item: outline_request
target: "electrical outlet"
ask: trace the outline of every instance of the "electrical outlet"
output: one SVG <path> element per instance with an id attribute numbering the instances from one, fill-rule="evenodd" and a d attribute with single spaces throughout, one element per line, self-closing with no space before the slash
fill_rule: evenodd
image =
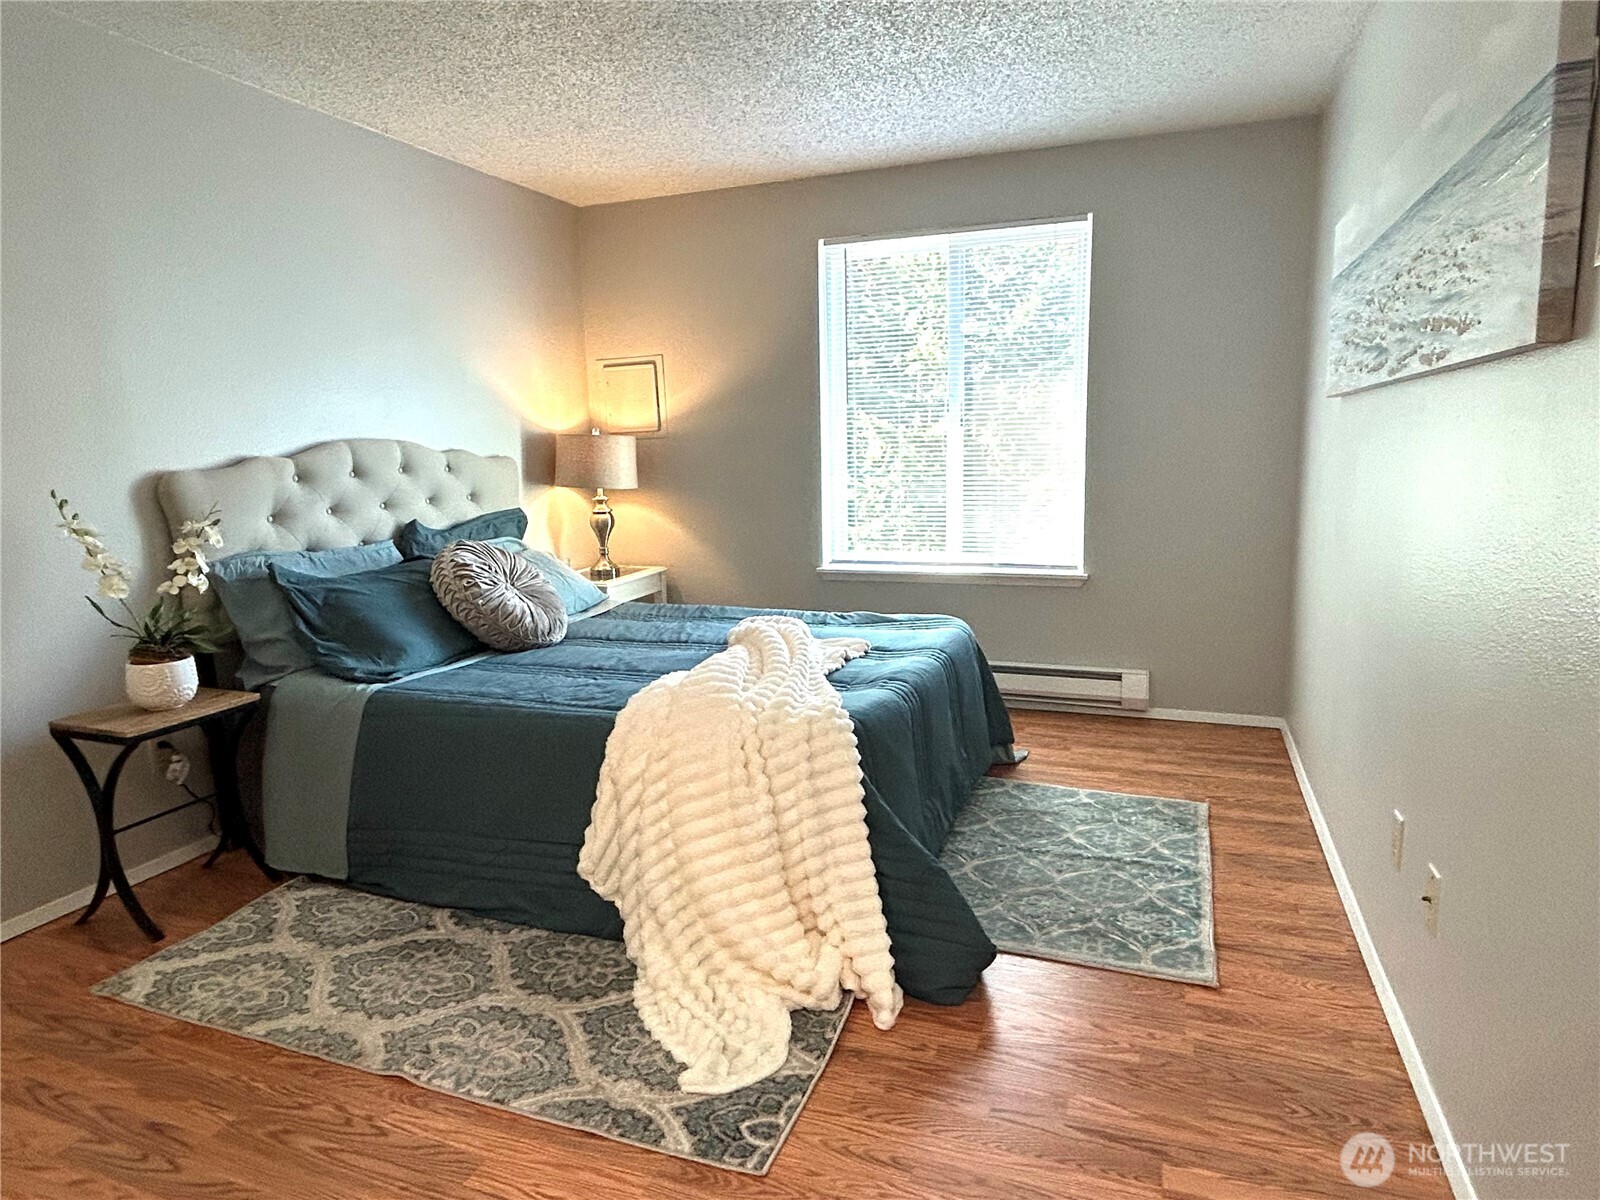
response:
<path id="1" fill-rule="evenodd" d="M 181 788 L 187 782 L 191 768 L 191 763 L 187 756 L 170 742 L 163 739 L 152 746 L 153 769 L 157 779 Z"/>
<path id="2" fill-rule="evenodd" d="M 1394 870 L 1402 870 L 1404 857 L 1405 825 L 1405 818 L 1399 809 L 1392 810 L 1393 822 L 1391 834 L 1391 857 Z"/>
<path id="3" fill-rule="evenodd" d="M 1422 900 L 1425 906 L 1425 926 L 1429 935 L 1437 938 L 1439 930 L 1439 918 L 1442 899 L 1442 877 L 1435 865 L 1430 862 L 1427 866 L 1427 877 Z"/>

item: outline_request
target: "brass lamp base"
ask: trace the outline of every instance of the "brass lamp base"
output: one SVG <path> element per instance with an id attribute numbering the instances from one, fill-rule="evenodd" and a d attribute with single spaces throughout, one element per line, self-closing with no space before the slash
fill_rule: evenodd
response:
<path id="1" fill-rule="evenodd" d="M 589 578 L 597 580 L 613 580 L 622 573 L 609 556 L 609 539 L 615 526 L 615 517 L 608 503 L 604 488 L 598 488 L 595 495 L 589 523 L 596 537 L 599 549 L 599 559 L 587 572 Z"/>

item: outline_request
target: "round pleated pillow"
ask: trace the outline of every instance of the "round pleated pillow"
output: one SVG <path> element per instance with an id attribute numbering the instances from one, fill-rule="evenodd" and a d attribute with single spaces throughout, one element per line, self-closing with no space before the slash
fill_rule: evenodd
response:
<path id="1" fill-rule="evenodd" d="M 484 542 L 455 541 L 436 555 L 430 573 L 430 583 L 436 596 L 449 615 L 486 645 L 501 651 L 520 651 L 556 644 L 567 633 L 567 613 L 560 596 L 531 561 L 516 552 Z"/>

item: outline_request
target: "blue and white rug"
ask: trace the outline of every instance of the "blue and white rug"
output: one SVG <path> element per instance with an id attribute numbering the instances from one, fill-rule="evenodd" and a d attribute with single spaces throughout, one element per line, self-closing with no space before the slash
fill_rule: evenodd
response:
<path id="1" fill-rule="evenodd" d="M 676 1088 L 681 1066 L 647 1033 L 632 1003 L 634 969 L 620 942 L 525 928 L 460 912 L 375 896 L 324 882 L 298 879 L 266 894 L 216 925 L 101 982 L 93 991 L 146 1009 L 372 1072 L 402 1077 L 434 1090 L 734 1171 L 764 1174 L 792 1127 L 834 1047 L 849 1009 L 794 1012 L 790 1058 L 774 1076 L 724 1096 L 689 1095 Z"/>
<path id="2" fill-rule="evenodd" d="M 981 780 L 951 833 L 941 858 L 990 937 L 1002 951 L 1217 987 L 1208 809 L 1205 803 L 1089 790 L 991 777 Z"/>

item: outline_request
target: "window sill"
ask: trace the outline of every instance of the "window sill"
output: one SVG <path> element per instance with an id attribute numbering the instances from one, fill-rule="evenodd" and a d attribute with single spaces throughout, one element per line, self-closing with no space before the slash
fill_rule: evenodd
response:
<path id="1" fill-rule="evenodd" d="M 880 566 L 861 564 L 831 564 L 817 567 L 817 574 L 823 579 L 837 581 L 858 581 L 872 580 L 887 582 L 1052 586 L 1079 587 L 1089 579 L 1088 573 L 1078 571 L 979 569 L 916 567 L 904 565 Z"/>

